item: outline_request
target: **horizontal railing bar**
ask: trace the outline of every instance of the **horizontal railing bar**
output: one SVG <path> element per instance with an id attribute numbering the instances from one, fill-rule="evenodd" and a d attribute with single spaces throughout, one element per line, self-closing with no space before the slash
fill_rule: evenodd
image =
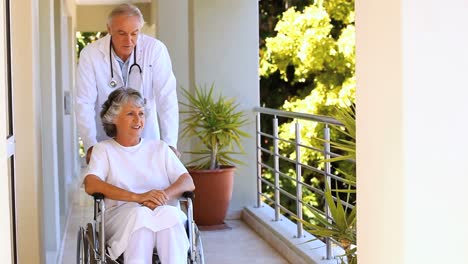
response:
<path id="1" fill-rule="evenodd" d="M 269 186 L 273 189 L 275 189 L 275 188 L 274 184 L 270 182 L 265 179 L 262 178 L 261 181 Z M 288 197 L 293 199 L 295 200 L 298 198 L 284 191 L 283 189 L 279 188 L 279 191 L 283 193 L 286 193 Z M 305 200 L 299 199 L 297 200 L 299 201 L 305 205 L 307 205 L 308 204 L 303 201 Z M 323 195 L 323 191 L 320 191 L 318 188 L 317 190 L 321 192 L 322 192 L 322 196 Z"/>
<path id="2" fill-rule="evenodd" d="M 328 154 L 333 158 L 340 157 L 344 156 L 333 152 L 331 152 L 325 153 L 325 151 L 320 149 L 305 145 L 301 144 L 297 144 L 300 146 L 308 149 L 314 151 L 324 154 Z M 258 148 L 264 151 L 262 152 L 266 152 L 272 155 L 274 155 L 271 151 L 262 147 L 260 147 Z M 292 141 L 282 139 L 279 139 L 286 142 L 296 144 Z M 347 159 L 346 161 L 349 161 L 355 163 L 355 160 L 351 159 Z M 273 137 L 269 137 L 273 139 L 275 138 Z"/>
<path id="3" fill-rule="evenodd" d="M 313 171 L 317 173 L 322 174 L 325 172 L 323 171 L 322 171 L 309 165 L 301 163 L 298 164 L 302 166 L 302 167 Z M 288 158 L 281 155 L 278 155 L 278 157 L 282 159 L 291 163 L 295 164 L 298 163 L 294 160 Z M 272 152 L 263 148 L 261 148 L 262 151 L 267 153 L 273 156 L 275 156 L 275 153 Z"/>
<path id="4" fill-rule="evenodd" d="M 305 186 L 311 191 L 315 193 L 318 193 L 323 196 L 324 195 L 324 191 L 313 186 L 306 183 L 300 183 Z"/>
<path id="5" fill-rule="evenodd" d="M 298 184 L 297 180 L 294 178 L 280 171 L 275 171 L 275 169 L 269 166 L 264 163 L 260 162 L 259 164 L 264 168 L 265 168 L 272 172 L 276 172 L 279 173 L 280 176 L 288 179 Z M 298 182 L 313 192 L 319 193 L 319 194 L 323 196 L 325 192 L 309 184 L 302 181 L 300 182 Z M 262 178 L 262 181 L 266 182 L 274 188 L 274 185 L 266 180 Z M 337 180 L 343 182 L 342 179 L 343 178 L 337 178 Z M 339 176 L 333 175 L 330 176 L 334 178 L 337 177 Z"/>
<path id="6" fill-rule="evenodd" d="M 297 143 L 294 141 L 282 138 L 277 138 L 270 134 L 263 132 L 257 132 L 257 134 L 259 134 L 262 136 L 267 137 L 271 139 L 277 139 L 282 141 L 293 145 L 297 145 L 304 148 L 318 152 L 323 153 L 323 149 L 316 148 L 312 146 L 305 145 L 300 143 Z M 339 155 L 337 154 L 336 154 L 334 155 Z"/>
<path id="7" fill-rule="evenodd" d="M 275 188 L 274 184 L 263 178 L 262 177 L 261 181 L 266 184 L 270 186 L 272 189 L 276 189 Z M 283 193 L 285 193 L 291 198 L 295 200 L 297 199 L 297 197 L 290 194 L 285 191 L 281 188 L 278 188 L 279 191 Z M 316 190 L 316 191 L 321 192 L 321 195 L 323 195 L 323 191 L 320 190 L 316 188 L 309 185 L 307 186 L 309 186 Z M 306 204 L 303 199 L 298 199 L 301 203 Z M 305 184 L 303 183 L 303 185 L 307 185 Z"/>
<path id="8" fill-rule="evenodd" d="M 306 183 L 300 182 L 302 183 L 300 184 L 307 185 L 308 188 L 315 191 L 315 193 L 319 193 L 322 197 L 324 195 L 324 191 L 310 185 Z M 279 191 L 285 194 L 292 199 L 296 200 L 296 197 L 287 192 L 281 188 L 278 188 Z M 263 178 L 261 178 L 261 181 L 265 183 L 271 187 L 271 188 L 276 189 L 276 188 L 273 183 L 271 183 L 267 180 Z M 353 207 L 354 209 L 354 205 L 348 203 L 348 202 L 341 200 L 343 201 L 341 201 L 344 206 L 352 209 Z M 335 196 L 333 196 L 333 198 L 335 201 L 336 202 L 337 200 Z M 296 183 L 298 182 L 294 179 L 291 180 L 295 181 Z M 299 201 L 303 202 L 302 198 L 301 200 L 300 198 Z M 284 176 L 289 178 L 291 178 L 288 176 Z"/>
<path id="9" fill-rule="evenodd" d="M 285 190 L 281 188 L 278 188 L 279 191 L 288 197 L 293 200 L 297 200 L 297 197 L 289 193 Z"/>
<path id="10" fill-rule="evenodd" d="M 263 136 L 267 137 L 271 139 L 277 139 L 282 141 L 288 143 L 296 145 L 296 144 L 300 146 L 301 147 L 314 151 L 324 154 L 328 154 L 333 158 L 340 157 L 344 156 L 339 154 L 329 151 L 331 152 L 326 153 L 323 149 L 321 149 L 306 145 L 302 144 L 297 144 L 296 142 L 289 140 L 281 138 L 276 138 L 272 135 L 264 132 L 256 132 L 259 134 Z M 347 159 L 347 161 L 349 161 L 355 163 L 355 160 L 351 159 Z M 266 151 L 268 151 L 268 150 L 262 147 L 260 148 Z"/>
<path id="11" fill-rule="evenodd" d="M 297 214 L 296 214 L 292 212 L 282 205 L 280 204 L 277 205 L 282 209 L 283 209 L 283 211 L 287 212 L 291 215 L 297 217 Z"/>
<path id="12" fill-rule="evenodd" d="M 270 134 L 264 132 L 258 131 L 257 130 L 257 134 L 259 134 L 259 135 L 267 137 L 271 139 L 274 139 L 274 136 Z"/>
<path id="13" fill-rule="evenodd" d="M 307 164 L 301 163 L 297 163 L 300 165 L 304 168 L 311 170 L 317 173 L 323 174 L 325 172 L 323 171 L 318 169 Z M 278 155 L 278 157 L 282 159 L 291 163 L 296 164 L 297 162 L 297 161 L 290 159 L 282 155 Z M 277 155 L 273 152 L 267 149 L 261 147 L 260 150 L 263 152 L 265 152 L 273 156 Z M 321 161 L 319 162 L 324 162 L 322 161 Z M 339 156 L 341 156 L 340 154 Z"/>
<path id="14" fill-rule="evenodd" d="M 277 171 L 273 168 L 261 162 L 259 164 L 263 167 L 268 169 L 270 171 L 274 173 L 279 173 L 280 176 L 284 177 L 296 182 L 297 184 L 297 180 L 294 178 L 280 171 Z"/>
<path id="15" fill-rule="evenodd" d="M 280 192 L 284 194 L 290 198 L 294 200 L 297 200 L 297 197 L 293 195 L 285 190 L 281 188 L 276 188 L 273 183 L 271 183 L 264 179 L 260 179 L 263 180 L 261 181 L 265 183 L 274 189 L 278 189 Z M 302 199 L 299 200 L 302 202 Z"/>
<path id="16" fill-rule="evenodd" d="M 279 209 L 281 209 L 286 212 L 287 212 L 292 215 L 297 217 L 297 214 L 294 213 L 287 209 L 287 208 L 280 204 L 277 205 L 281 208 Z M 273 205 L 275 204 L 273 199 L 270 198 L 266 196 L 262 193 L 259 194 L 262 195 L 264 198 L 272 203 L 273 203 Z"/>
<path id="17" fill-rule="evenodd" d="M 312 210 L 324 216 L 325 216 L 325 212 L 320 210 L 320 209 L 317 208 L 310 205 L 306 203 L 303 204 L 310 210 Z"/>
<path id="18" fill-rule="evenodd" d="M 354 187 L 356 187 L 356 184 L 352 184 L 345 178 L 332 174 L 327 173 L 326 175 L 334 179 L 343 183 L 349 184 L 350 185 Z"/>
<path id="19" fill-rule="evenodd" d="M 284 117 L 301 119 L 306 120 L 314 121 L 323 123 L 332 124 L 340 126 L 343 126 L 343 124 L 337 120 L 333 118 L 324 116 L 315 115 L 304 113 L 292 112 L 274 109 L 262 107 L 256 107 L 255 106 L 254 111 L 262 114 L 266 114 Z"/>
<path id="20" fill-rule="evenodd" d="M 267 196 L 262 193 L 260 194 L 267 200 L 274 204 L 274 200 Z"/>

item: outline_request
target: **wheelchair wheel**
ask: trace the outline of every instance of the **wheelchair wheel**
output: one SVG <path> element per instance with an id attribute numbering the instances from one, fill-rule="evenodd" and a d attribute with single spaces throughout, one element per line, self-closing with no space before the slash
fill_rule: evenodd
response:
<path id="1" fill-rule="evenodd" d="M 193 260 L 192 261 L 190 257 L 187 263 L 192 264 L 205 264 L 204 254 L 202 241 L 201 238 L 200 233 L 197 226 L 195 224 L 194 229 L 195 237 L 194 241 L 195 245 L 194 254 L 195 255 Z"/>
<path id="2" fill-rule="evenodd" d="M 85 237 L 85 232 L 83 228 L 84 227 L 80 227 L 78 231 L 77 246 L 77 264 L 89 264 L 89 259 L 88 242 L 86 238 Z"/>
<path id="3" fill-rule="evenodd" d="M 84 254 L 88 257 L 84 258 L 87 260 L 86 264 L 95 264 L 97 263 L 96 256 L 98 253 L 95 249 L 96 249 L 96 242 L 94 229 L 92 224 L 88 223 L 86 227 L 85 235 L 87 236 L 85 237 L 86 245 L 85 250 L 86 254 Z"/>

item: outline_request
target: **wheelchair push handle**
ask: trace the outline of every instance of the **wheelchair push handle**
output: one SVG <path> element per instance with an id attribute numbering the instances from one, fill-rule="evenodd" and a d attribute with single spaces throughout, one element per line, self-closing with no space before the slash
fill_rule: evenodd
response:
<path id="1" fill-rule="evenodd" d="M 93 196 L 95 201 L 98 200 L 103 200 L 105 198 L 104 194 L 100 193 L 93 193 L 92 196 Z"/>
<path id="2" fill-rule="evenodd" d="M 187 198 L 189 198 L 193 200 L 195 196 L 194 192 L 190 191 L 187 191 L 183 193 L 182 196 L 182 197 Z"/>
<path id="3" fill-rule="evenodd" d="M 101 193 L 94 193 L 90 196 L 93 196 L 95 202 L 97 202 L 103 200 L 105 197 L 105 195 Z M 187 191 L 182 194 L 183 199 L 184 198 L 191 198 L 189 199 L 193 200 L 195 196 L 194 192 L 190 191 Z"/>

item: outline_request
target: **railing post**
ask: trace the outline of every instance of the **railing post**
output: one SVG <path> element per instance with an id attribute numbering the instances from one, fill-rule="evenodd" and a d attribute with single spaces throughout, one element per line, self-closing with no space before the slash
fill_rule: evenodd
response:
<path id="1" fill-rule="evenodd" d="M 261 205 L 262 181 L 261 179 L 262 175 L 261 173 L 262 169 L 261 162 L 262 162 L 261 155 L 262 155 L 261 146 L 261 113 L 257 112 L 256 123 L 256 131 L 257 135 L 256 139 L 257 147 L 257 207 L 258 209 Z"/>
<path id="2" fill-rule="evenodd" d="M 273 138 L 274 152 L 274 184 L 275 188 L 274 193 L 274 197 L 275 205 L 274 203 L 275 217 L 275 221 L 279 221 L 280 215 L 280 194 L 279 187 L 280 189 L 279 182 L 279 149 L 278 144 L 279 140 L 278 129 L 278 119 L 276 115 L 275 115 L 273 119 L 273 132 L 274 140 Z"/>
<path id="3" fill-rule="evenodd" d="M 324 133 L 324 137 L 325 141 L 324 146 L 324 155 L 325 159 L 330 159 L 330 130 L 327 123 L 326 125 L 325 123 Z M 331 179 L 329 175 L 331 174 L 331 166 L 330 162 L 325 162 L 325 174 L 326 184 L 331 187 Z M 326 247 L 326 259 L 329 259 L 328 260 L 332 258 L 331 241 L 329 237 L 325 237 Z M 327 203 L 325 203 L 325 211 L 326 217 L 330 222 L 331 214 L 330 209 Z"/>
<path id="4" fill-rule="evenodd" d="M 296 208 L 298 220 L 297 223 L 297 238 L 301 238 L 303 235 L 303 226 L 302 219 L 303 221 L 302 206 L 302 168 L 300 164 L 301 162 L 301 125 L 297 119 L 295 125 L 295 130 L 296 137 L 295 135 L 296 153 Z"/>

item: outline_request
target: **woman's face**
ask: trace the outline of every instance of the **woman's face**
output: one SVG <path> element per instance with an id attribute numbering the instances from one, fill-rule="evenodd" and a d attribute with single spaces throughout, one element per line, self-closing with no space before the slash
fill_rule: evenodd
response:
<path id="1" fill-rule="evenodd" d="M 121 111 L 114 121 L 117 131 L 117 137 L 121 138 L 130 139 L 135 139 L 139 140 L 145 123 L 145 117 L 144 108 L 137 106 L 132 102 L 128 102 L 122 107 Z"/>

